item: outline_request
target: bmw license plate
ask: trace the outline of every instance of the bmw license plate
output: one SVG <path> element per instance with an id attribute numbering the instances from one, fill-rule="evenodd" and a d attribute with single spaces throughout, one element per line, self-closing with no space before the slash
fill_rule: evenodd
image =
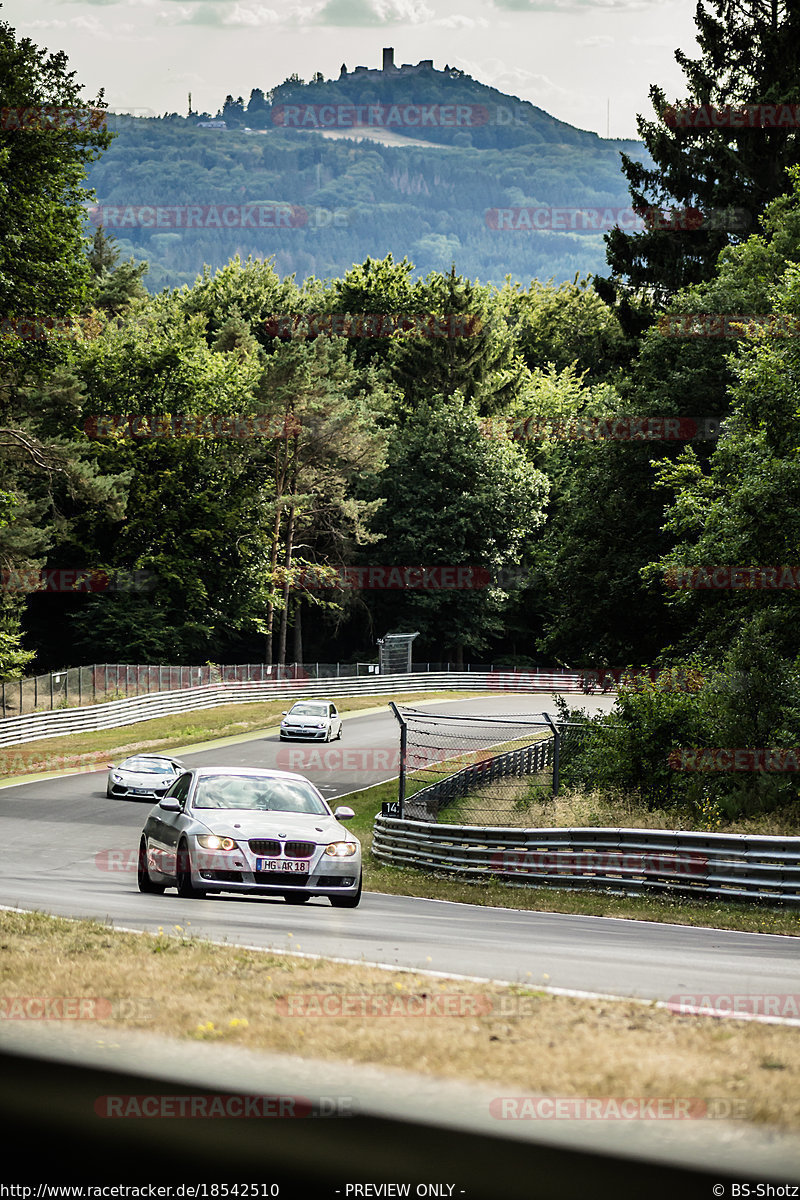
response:
<path id="1" fill-rule="evenodd" d="M 308 863 L 303 861 L 283 860 L 273 860 L 265 858 L 256 858 L 256 870 L 260 872 L 264 871 L 271 872 L 285 872 L 299 874 L 304 874 L 308 873 Z"/>

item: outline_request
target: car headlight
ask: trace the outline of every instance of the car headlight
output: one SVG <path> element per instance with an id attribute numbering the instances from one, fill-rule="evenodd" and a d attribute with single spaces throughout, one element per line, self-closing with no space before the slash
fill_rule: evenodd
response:
<path id="1" fill-rule="evenodd" d="M 222 837 L 215 835 L 198 835 L 197 840 L 200 846 L 209 850 L 217 850 L 230 851 L 239 849 L 236 841 L 228 837 Z"/>
<path id="2" fill-rule="evenodd" d="M 111 772 L 111 780 L 117 783 L 122 782 L 122 775 L 118 772 Z"/>
<path id="3" fill-rule="evenodd" d="M 335 842 L 326 846 L 325 850 L 325 854 L 335 857 L 351 857 L 357 852 L 357 843 L 344 841 L 342 842 Z"/>

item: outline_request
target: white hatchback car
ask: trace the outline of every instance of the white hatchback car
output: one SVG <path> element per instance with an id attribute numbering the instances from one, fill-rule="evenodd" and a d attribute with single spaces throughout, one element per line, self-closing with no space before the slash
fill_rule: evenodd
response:
<path id="1" fill-rule="evenodd" d="M 295 703 L 289 711 L 284 713 L 280 728 L 280 740 L 319 740 L 327 742 L 342 737 L 342 720 L 333 702 L 325 700 L 308 700 Z"/>

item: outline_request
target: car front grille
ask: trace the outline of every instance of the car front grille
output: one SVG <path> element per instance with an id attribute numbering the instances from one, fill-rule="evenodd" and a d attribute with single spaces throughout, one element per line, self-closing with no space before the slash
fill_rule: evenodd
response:
<path id="1" fill-rule="evenodd" d="M 292 887 L 292 888 L 308 886 L 308 876 L 304 874 L 290 874 L 283 872 L 257 872 L 254 872 L 254 879 L 257 884 L 277 886 L 281 888 Z"/>
<path id="2" fill-rule="evenodd" d="M 313 842 L 301 841 L 287 841 L 283 843 L 277 840 L 273 840 L 254 838 L 248 842 L 251 851 L 260 856 L 274 858 L 284 856 L 292 859 L 309 858 L 313 856 L 317 845 Z"/>
<path id="3" fill-rule="evenodd" d="M 316 844 L 312 842 L 298 841 L 287 841 L 284 846 L 284 852 L 287 858 L 307 858 L 312 857 L 316 848 Z"/>
<path id="4" fill-rule="evenodd" d="M 248 844 L 251 850 L 256 854 L 260 856 L 275 858 L 281 856 L 281 843 L 276 840 L 272 840 L 255 838 L 250 840 Z"/>

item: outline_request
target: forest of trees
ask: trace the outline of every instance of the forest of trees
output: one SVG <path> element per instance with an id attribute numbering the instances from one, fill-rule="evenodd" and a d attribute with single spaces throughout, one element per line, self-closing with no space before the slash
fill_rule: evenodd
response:
<path id="1" fill-rule="evenodd" d="M 409 254 L 416 278 L 454 266 L 463 276 L 501 285 L 508 275 L 521 282 L 536 278 L 561 283 L 605 268 L 603 230 L 572 232 L 564 215 L 553 230 L 497 229 L 491 210 L 551 207 L 612 214 L 631 208 L 619 151 L 648 166 L 650 159 L 640 142 L 604 140 L 466 77 L 429 70 L 420 76 L 309 83 L 289 80 L 266 94 L 254 87 L 248 104 L 230 97 L 218 112 L 228 130 L 202 127 L 202 114 L 156 118 L 116 116 L 107 120 L 116 137 L 107 152 L 89 168 L 88 185 L 96 191 L 101 212 L 108 207 L 286 203 L 308 212 L 308 222 L 278 229 L 230 229 L 111 227 L 123 256 L 149 262 L 145 286 L 151 291 L 193 283 L 205 264 L 221 268 L 233 256 L 273 257 L 279 275 L 325 278 L 343 275 L 355 261 Z M 272 123 L 287 105 L 382 105 L 388 114 L 391 105 L 416 99 L 417 103 L 465 105 L 481 124 L 468 128 L 437 126 L 401 130 L 413 138 L 408 146 L 329 139 L 317 132 Z M 357 139 L 361 130 L 336 130 Z"/>
<path id="2" fill-rule="evenodd" d="M 0 208 L 0 566 L 5 581 L 26 570 L 75 568 L 150 573 L 147 591 L 0 593 L 0 677 L 87 662 L 328 661 L 375 658 L 375 639 L 389 631 L 420 630 L 414 657 L 453 661 L 622 667 L 649 664 L 695 670 L 701 688 L 626 693 L 628 750 L 606 769 L 636 786 L 643 761 L 678 745 L 796 746 L 800 730 L 800 625 L 796 587 L 670 588 L 674 570 L 797 566 L 800 558 L 800 343 L 757 329 L 742 337 L 666 336 L 669 314 L 773 314 L 795 320 L 800 308 L 800 158 L 795 130 L 674 130 L 640 121 L 653 172 L 632 182 L 648 203 L 748 205 L 758 220 L 751 236 L 714 235 L 692 245 L 692 269 L 677 271 L 683 235 L 670 230 L 609 239 L 609 277 L 597 281 L 480 284 L 448 264 L 419 276 L 400 225 L 392 230 L 392 252 L 300 284 L 267 260 L 237 257 L 186 286 L 147 294 L 142 263 L 126 259 L 102 229 L 84 237 L 87 170 L 106 196 L 127 183 L 107 172 L 109 133 L 74 129 L 0 135 L 4 203 Z M 766 88 L 758 62 L 701 91 L 699 83 L 748 33 L 766 56 L 783 37 L 798 45 L 790 6 L 741 7 L 701 0 L 702 58 L 684 65 L 696 98 L 711 103 L 796 102 L 796 73 Z M 2 24 L 0 33 L 1 105 L 79 102 L 63 56 L 49 56 Z M 312 584 L 313 573 L 349 565 L 473 566 L 487 571 L 487 586 L 457 589 L 352 589 Z M 430 337 L 412 330 L 348 338 L 321 317 L 345 313 L 468 318 L 469 336 Z M 620 416 L 632 421 L 701 418 L 721 433 L 705 440 L 573 435 Z M 759 806 L 795 796 L 790 776 L 750 780 L 730 803 Z M 22 322 L 36 314 L 59 319 L 59 335 L 21 337 Z M 681 154 L 696 185 L 668 190 Z M 358 150 L 351 167 L 372 172 L 376 151 Z M 111 414 L 140 418 L 134 434 L 129 423 L 97 423 Z M 184 130 L 162 130 L 176 156 Z"/>

